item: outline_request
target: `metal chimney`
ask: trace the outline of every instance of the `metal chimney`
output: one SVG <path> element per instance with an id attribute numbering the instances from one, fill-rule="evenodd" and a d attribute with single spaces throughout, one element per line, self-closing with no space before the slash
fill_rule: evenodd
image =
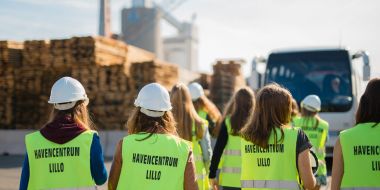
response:
<path id="1" fill-rule="evenodd" d="M 110 12 L 110 4 L 109 0 L 100 0 L 100 4 L 99 19 L 99 34 L 100 36 L 111 37 L 112 35 L 111 29 Z"/>

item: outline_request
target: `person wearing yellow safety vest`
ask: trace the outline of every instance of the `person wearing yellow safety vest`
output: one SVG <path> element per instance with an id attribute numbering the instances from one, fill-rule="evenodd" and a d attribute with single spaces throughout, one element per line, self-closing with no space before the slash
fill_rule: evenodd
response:
<path id="1" fill-rule="evenodd" d="M 380 97 L 380 78 L 374 78 L 368 83 L 365 91 L 360 100 L 359 106 L 356 115 L 356 126 L 341 132 L 334 148 L 331 190 L 343 189 L 356 190 L 380 190 Z"/>
<path id="2" fill-rule="evenodd" d="M 178 137 L 175 126 L 175 122 L 171 110 L 172 108 L 168 91 L 162 86 L 157 83 L 150 83 L 141 89 L 134 103 L 136 107 L 131 114 L 127 123 L 128 135 L 119 142 L 116 149 L 108 183 L 108 189 L 112 190 L 116 189 L 121 190 L 129 189 L 133 190 L 144 189 L 158 189 L 175 190 L 179 189 L 192 190 L 198 189 L 196 184 L 195 171 L 191 143 Z"/>
<path id="3" fill-rule="evenodd" d="M 193 106 L 188 88 L 182 84 L 178 84 L 173 87 L 171 93 L 171 99 L 173 106 L 173 114 L 175 119 L 177 123 L 177 127 L 178 131 L 180 137 L 184 139 L 192 142 L 194 154 L 198 186 L 200 190 L 209 190 L 209 182 L 207 172 L 212 152 L 210 141 L 210 136 L 207 127 L 207 122 L 198 116 Z"/>
<path id="4" fill-rule="evenodd" d="M 241 145 L 240 130 L 245 124 L 252 113 L 255 101 L 254 92 L 249 88 L 240 88 L 234 95 L 226 106 L 223 117 L 223 122 L 220 122 L 222 126 L 214 149 L 210 167 L 210 172 L 209 176 L 213 189 L 218 189 L 218 184 L 225 190 L 237 190 L 241 188 L 240 180 L 241 166 L 241 150 L 240 152 Z M 219 164 L 221 167 L 221 171 L 219 175 L 219 180 L 215 179 L 218 166 Z"/>
<path id="5" fill-rule="evenodd" d="M 101 185 L 105 183 L 107 179 L 107 172 L 105 168 L 102 151 L 99 138 L 96 131 L 92 130 L 94 127 L 91 121 L 87 110 L 87 106 L 89 102 L 84 88 L 80 82 L 73 78 L 69 77 L 63 77 L 54 83 L 48 103 L 53 104 L 54 108 L 49 122 L 40 130 L 25 136 L 26 150 L 27 154 L 23 165 L 20 183 L 20 190 L 53 189 L 96 189 L 96 185 Z"/>
<path id="6" fill-rule="evenodd" d="M 247 124 L 242 128 L 241 133 L 242 138 L 241 145 L 242 162 L 241 183 L 242 190 L 253 189 L 300 189 L 303 187 L 307 189 L 313 189 L 316 185 L 315 179 L 313 175 L 309 156 L 311 145 L 307 137 L 301 129 L 292 128 L 287 126 L 289 124 L 291 116 L 291 103 L 292 97 L 289 91 L 276 84 L 271 84 L 262 88 L 258 93 L 256 97 L 256 102 L 253 113 Z"/>
<path id="7" fill-rule="evenodd" d="M 209 133 L 213 136 L 211 137 L 216 137 L 219 133 L 219 129 L 217 124 L 216 126 L 216 122 L 220 119 L 221 115 L 220 111 L 218 109 L 205 95 L 203 88 L 199 83 L 193 82 L 188 85 L 188 86 L 190 93 L 195 109 L 200 117 L 203 119 L 208 121 L 209 131 Z"/>
<path id="8" fill-rule="evenodd" d="M 313 146 L 313 150 L 316 154 L 319 164 L 318 170 L 315 176 L 317 183 L 317 189 L 319 189 L 321 185 L 327 185 L 327 171 L 325 159 L 326 154 L 325 151 L 325 144 L 327 140 L 328 136 L 329 124 L 324 120 L 320 118 L 317 114 L 321 109 L 321 101 L 317 95 L 308 95 L 302 100 L 301 105 L 301 117 L 296 119 L 293 121 L 295 126 L 301 128 L 306 134 L 310 140 L 310 141 Z"/>

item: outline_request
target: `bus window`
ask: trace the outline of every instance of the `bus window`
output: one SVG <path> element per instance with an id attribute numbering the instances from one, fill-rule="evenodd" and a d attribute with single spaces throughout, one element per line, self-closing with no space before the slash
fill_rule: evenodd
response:
<path id="1" fill-rule="evenodd" d="M 295 52 L 287 53 L 274 53 L 269 56 L 267 66 L 266 75 L 264 79 L 265 84 L 272 82 L 275 82 L 289 89 L 293 96 L 297 100 L 298 104 L 305 97 L 310 94 L 316 94 L 321 98 L 322 104 L 322 112 L 344 112 L 349 110 L 352 106 L 352 92 L 351 77 L 350 60 L 348 52 L 344 50 L 333 50 L 329 51 L 324 51 Z"/>

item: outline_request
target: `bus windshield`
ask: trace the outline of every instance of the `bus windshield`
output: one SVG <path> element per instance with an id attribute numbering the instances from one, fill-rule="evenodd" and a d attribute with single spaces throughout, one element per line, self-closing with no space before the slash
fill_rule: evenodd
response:
<path id="1" fill-rule="evenodd" d="M 295 99 L 299 105 L 303 98 L 311 94 L 315 94 L 320 97 L 322 104 L 321 112 L 344 112 L 350 110 L 353 101 L 352 94 L 350 59 L 348 51 L 344 50 L 328 50 L 324 51 L 312 51 L 302 52 L 280 53 L 273 53 L 269 56 L 264 80 L 265 84 L 275 82 L 289 89 Z"/>

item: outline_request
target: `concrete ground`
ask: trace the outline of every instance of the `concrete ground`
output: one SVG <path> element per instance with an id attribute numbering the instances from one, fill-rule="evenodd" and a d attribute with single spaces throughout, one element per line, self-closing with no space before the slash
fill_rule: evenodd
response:
<path id="1" fill-rule="evenodd" d="M 17 190 L 19 187 L 19 183 L 21 172 L 22 165 L 24 157 L 22 156 L 0 156 L 0 190 Z M 106 163 L 107 171 L 109 172 L 111 165 L 112 159 L 106 159 Z M 101 190 L 106 190 L 107 188 L 107 184 L 104 185 L 98 188 Z M 330 172 L 331 164 L 331 160 L 327 160 L 329 170 Z M 329 177 L 327 181 L 331 181 L 331 177 Z M 330 188 L 324 187 L 321 189 L 328 189 Z"/>

